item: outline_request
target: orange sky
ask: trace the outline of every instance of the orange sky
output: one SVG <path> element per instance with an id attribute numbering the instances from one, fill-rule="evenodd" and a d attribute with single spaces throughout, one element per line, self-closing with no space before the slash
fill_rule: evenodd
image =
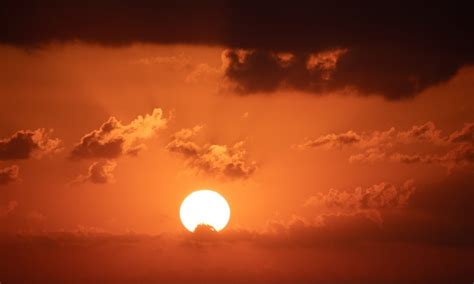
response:
<path id="1" fill-rule="evenodd" d="M 473 158 L 472 152 L 474 112 L 474 68 L 462 67 L 450 80 L 429 87 L 412 98 L 389 100 L 377 95 L 365 96 L 334 91 L 319 96 L 283 87 L 272 93 L 246 95 L 236 92 L 225 72 L 225 48 L 194 45 L 135 44 L 121 47 L 110 47 L 76 42 L 48 44 L 39 49 L 28 50 L 7 45 L 0 46 L 0 169 L 4 171 L 5 180 L 0 179 L 0 218 L 1 246 L 13 260 L 2 260 L 0 279 L 22 280 L 16 270 L 36 271 L 36 280 L 67 281 L 82 273 L 84 281 L 99 281 L 96 263 L 104 263 L 103 281 L 193 281 L 250 281 L 261 282 L 303 280 L 337 281 L 344 283 L 360 282 L 434 279 L 436 275 L 415 271 L 416 261 L 424 263 L 427 271 L 441 271 L 438 279 L 466 278 L 472 275 L 472 240 L 466 240 L 474 230 L 471 223 L 472 211 L 464 200 L 472 195 Z M 187 236 L 178 214 L 181 201 L 193 190 L 211 188 L 225 196 L 232 208 L 229 226 L 217 236 Z M 81 139 L 108 121 L 112 116 L 121 122 L 113 135 L 125 141 L 117 153 L 102 157 L 93 149 L 79 150 Z M 19 130 L 43 134 L 26 158 L 17 156 L 7 146 Z M 90 165 L 108 161 L 116 167 L 96 178 L 87 175 Z M 170 151 L 172 141 L 197 145 L 202 151 L 188 156 L 181 147 Z M 84 271 L 55 272 L 63 263 L 84 267 Z M 139 116 L 151 115 L 156 108 L 163 112 L 144 123 L 132 122 Z M 190 137 L 178 138 L 177 131 L 203 126 Z M 51 239 L 52 249 L 35 243 L 39 235 Z M 232 174 L 224 170 L 219 163 L 237 168 Z M 126 267 L 127 260 L 132 260 L 132 268 L 122 274 L 118 273 Z M 209 153 L 212 145 L 222 147 L 220 153 Z M 101 246 L 94 242 L 110 239 L 110 246 Z M 28 246 L 37 246 L 34 254 L 26 255 Z M 218 159 L 216 163 L 205 161 L 206 154 Z M 19 232 L 23 237 L 12 241 L 9 237 Z M 13 165 L 18 166 L 18 176 L 10 172 Z M 378 273 L 364 274 L 370 268 Z"/>

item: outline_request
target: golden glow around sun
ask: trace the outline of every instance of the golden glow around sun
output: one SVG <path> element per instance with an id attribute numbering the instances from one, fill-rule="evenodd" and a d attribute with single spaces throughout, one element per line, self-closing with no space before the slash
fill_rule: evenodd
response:
<path id="1" fill-rule="evenodd" d="M 216 231 L 220 231 L 226 226 L 229 221 L 230 215 L 230 208 L 227 202 L 223 196 L 216 192 L 211 190 L 199 190 L 193 192 L 186 197 L 182 203 L 180 209 L 180 218 L 182 223 L 186 229 L 192 232 L 195 230 L 198 225 L 203 224 L 212 226 Z"/>

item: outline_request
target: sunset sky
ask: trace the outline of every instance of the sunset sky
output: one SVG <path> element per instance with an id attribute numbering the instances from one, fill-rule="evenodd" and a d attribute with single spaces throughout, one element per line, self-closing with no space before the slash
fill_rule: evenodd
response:
<path id="1" fill-rule="evenodd" d="M 472 283 L 474 277 L 474 48 L 472 18 L 467 7 L 388 3 L 382 1 L 354 2 L 262 4 L 228 1 L 98 1 L 6 1 L 0 7 L 0 283 Z M 211 189 L 223 195 L 231 207 L 230 221 L 224 230 L 187 232 L 179 217 L 180 204 L 189 193 L 201 189 Z"/>

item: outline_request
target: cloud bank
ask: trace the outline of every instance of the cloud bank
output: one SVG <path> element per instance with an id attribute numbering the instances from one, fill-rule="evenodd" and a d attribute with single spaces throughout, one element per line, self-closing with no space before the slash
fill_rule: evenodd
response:
<path id="1" fill-rule="evenodd" d="M 80 41 L 111 46 L 121 46 L 136 43 L 179 44 L 191 44 L 226 47 L 231 49 L 225 56 L 227 62 L 226 77 L 235 84 L 236 90 L 246 94 L 261 92 L 269 93 L 284 88 L 315 94 L 336 91 L 348 91 L 364 95 L 377 94 L 391 100 L 411 97 L 431 86 L 447 81 L 463 66 L 473 63 L 474 56 L 470 8 L 461 4 L 431 3 L 427 5 L 422 1 L 406 3 L 386 3 L 378 1 L 367 1 L 363 3 L 349 3 L 345 1 L 317 2 L 297 1 L 282 8 L 278 5 L 245 1 L 221 1 L 211 0 L 194 3 L 183 1 L 168 3 L 148 1 L 102 1 L 91 4 L 79 1 L 67 2 L 30 0 L 21 2 L 9 0 L 4 3 L 0 26 L 0 43 L 29 48 L 34 48 L 46 43 Z M 237 56 L 240 49 L 248 51 L 245 56 Z"/>

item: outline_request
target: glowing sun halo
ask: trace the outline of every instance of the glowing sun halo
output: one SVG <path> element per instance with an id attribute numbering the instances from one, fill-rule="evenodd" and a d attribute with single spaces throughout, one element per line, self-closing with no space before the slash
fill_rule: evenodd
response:
<path id="1" fill-rule="evenodd" d="M 186 229 L 192 232 L 195 230 L 198 225 L 203 224 L 212 226 L 216 231 L 220 231 L 226 226 L 229 221 L 230 215 L 230 208 L 227 202 L 223 196 L 216 192 L 211 190 L 199 190 L 193 192 L 186 197 L 182 203 L 180 209 L 180 218 L 182 223 Z"/>

